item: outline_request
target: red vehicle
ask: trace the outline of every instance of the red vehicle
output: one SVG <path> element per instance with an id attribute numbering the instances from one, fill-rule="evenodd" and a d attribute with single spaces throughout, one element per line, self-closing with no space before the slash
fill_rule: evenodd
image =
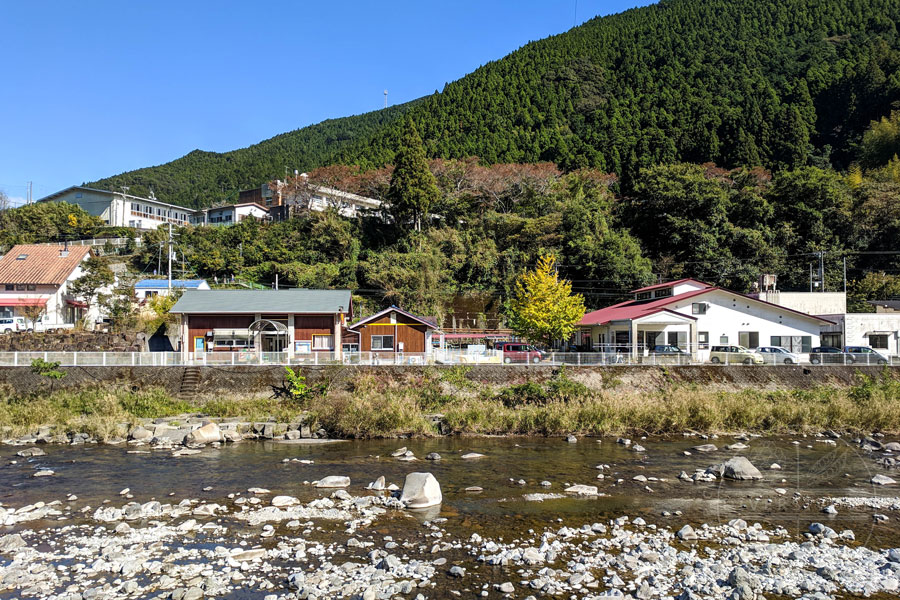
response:
<path id="1" fill-rule="evenodd" d="M 544 354 L 533 346 L 523 342 L 500 342 L 494 347 L 503 352 L 503 362 L 507 364 L 514 363 L 540 363 L 544 358 Z"/>

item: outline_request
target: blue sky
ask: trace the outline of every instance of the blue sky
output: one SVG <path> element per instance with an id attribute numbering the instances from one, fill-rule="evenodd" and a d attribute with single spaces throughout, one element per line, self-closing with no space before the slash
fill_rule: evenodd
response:
<path id="1" fill-rule="evenodd" d="M 35 199 L 68 186 L 175 159 L 195 149 L 225 151 L 250 145 L 271 136 L 330 118 L 365 112 L 383 107 L 383 90 L 387 88 L 391 105 L 421 97 L 530 41 L 562 32 L 593 17 L 652 3 L 648 0 L 580 0 L 576 0 L 430 1 L 359 2 L 247 1 L 46 1 L 0 2 L 0 30 L 4 45 L 0 60 L 0 189 L 15 200 L 24 199 L 26 182 L 32 181 Z"/>

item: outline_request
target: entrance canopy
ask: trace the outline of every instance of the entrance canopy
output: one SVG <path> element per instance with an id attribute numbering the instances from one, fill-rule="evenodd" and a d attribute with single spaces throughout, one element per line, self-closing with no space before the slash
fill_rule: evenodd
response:
<path id="1" fill-rule="evenodd" d="M 284 335 L 288 335 L 288 329 L 286 325 L 280 322 L 266 319 L 261 319 L 253 322 L 248 328 L 250 334 L 258 332 L 269 334 Z"/>

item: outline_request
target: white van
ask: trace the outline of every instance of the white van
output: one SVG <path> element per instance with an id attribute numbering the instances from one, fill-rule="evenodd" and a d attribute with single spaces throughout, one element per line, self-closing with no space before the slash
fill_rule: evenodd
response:
<path id="1" fill-rule="evenodd" d="M 29 328 L 24 317 L 0 317 L 0 334 L 6 334 L 14 332 L 25 331 Z"/>

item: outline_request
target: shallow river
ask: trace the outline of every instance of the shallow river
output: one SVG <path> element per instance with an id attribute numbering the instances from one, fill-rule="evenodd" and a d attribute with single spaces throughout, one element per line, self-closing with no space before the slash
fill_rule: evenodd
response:
<path id="1" fill-rule="evenodd" d="M 838 515 L 822 514 L 822 497 L 895 497 L 897 486 L 875 486 L 868 482 L 877 472 L 895 476 L 875 464 L 876 457 L 839 438 L 834 445 L 813 437 L 745 439 L 746 449 L 730 451 L 723 448 L 736 440 L 677 437 L 667 439 L 634 440 L 646 449 L 639 453 L 613 439 L 580 438 L 576 444 L 559 438 L 444 438 L 425 440 L 350 441 L 333 443 L 247 442 L 203 450 L 194 456 L 173 457 L 171 451 L 155 451 L 146 446 L 42 446 L 46 456 L 19 459 L 15 454 L 21 447 L 0 446 L 0 502 L 7 508 L 57 500 L 69 507 L 63 522 L 48 518 L 0 528 L 0 535 L 28 530 L 31 542 L 52 542 L 59 526 L 98 525 L 89 516 L 99 506 L 121 506 L 129 501 L 144 503 L 153 500 L 175 504 L 185 499 L 231 506 L 230 494 L 248 495 L 248 488 L 263 487 L 272 493 L 260 497 L 264 506 L 274 495 L 294 496 L 304 503 L 330 496 L 334 490 L 319 490 L 308 483 L 332 474 L 351 477 L 350 495 L 369 495 L 364 486 L 381 475 L 402 488 L 406 473 L 428 470 L 439 480 L 444 497 L 440 508 L 422 514 L 393 509 L 353 533 L 357 538 L 374 540 L 379 549 L 385 536 L 420 544 L 430 530 L 428 521 L 438 517 L 443 539 L 469 540 L 473 534 L 502 542 L 567 526 L 576 528 L 625 516 L 676 531 L 685 524 L 723 526 L 736 517 L 769 529 L 785 528 L 789 539 L 800 543 L 812 522 L 818 521 L 839 532 L 850 528 L 856 536 L 848 545 L 880 550 L 900 546 L 900 512 L 885 508 L 838 506 Z M 429 580 L 434 584 L 403 597 L 474 597 L 484 590 L 492 597 L 503 596 L 492 585 L 522 579 L 517 566 L 490 566 L 465 549 L 453 548 L 439 554 L 448 559 Z M 229 530 L 212 535 L 197 533 L 179 543 L 205 548 L 241 540 L 264 548 L 299 535 L 322 544 L 344 544 L 349 537 L 342 522 L 323 521 L 304 534 L 286 531 L 282 523 L 274 523 L 276 536 L 260 539 L 260 527 L 236 522 L 224 515 L 214 520 Z M 760 482 L 719 481 L 694 484 L 677 479 L 681 470 L 689 474 L 735 455 L 746 456 L 765 476 Z M 216 597 L 253 598 L 287 594 L 283 575 L 294 569 L 310 569 L 312 563 L 272 561 L 283 573 L 270 577 L 277 587 L 267 590 L 238 585 Z M 605 497 L 572 497 L 562 493 L 571 484 L 596 485 Z M 342 548 L 343 557 L 332 561 L 364 560 L 372 547 Z M 401 445 L 413 451 L 418 460 L 404 463 L 390 456 Z M 165 597 L 166 591 L 140 588 L 129 597 Z M 463 580 L 446 574 L 451 565 L 462 565 L 469 571 Z M 710 453 L 691 451 L 692 446 L 713 442 L 720 450 Z M 0 598 L 24 597 L 23 589 L 0 589 Z M 510 597 L 541 596 L 540 591 L 519 589 Z M 562 498 L 535 500 L 533 494 L 564 494 Z M 52 477 L 32 477 L 37 469 L 52 469 Z M 472 451 L 486 457 L 467 461 L 460 455 Z M 114 588 L 116 576 L 95 579 Z M 441 454 L 441 460 L 424 460 L 431 451 Z M 0 567 L 10 566 L 9 554 L 0 557 Z M 885 513 L 890 520 L 877 522 L 874 513 Z M 416 557 L 410 543 L 405 557 Z M 133 498 L 119 496 L 128 487 Z M 781 464 L 782 470 L 770 470 L 771 463 Z M 472 486 L 483 488 L 482 492 L 466 492 Z M 285 459 L 311 460 L 310 465 Z M 143 574 L 142 585 L 154 578 Z M 110 533 L 116 522 L 105 524 Z M 648 481 L 632 480 L 642 474 Z M 73 493 L 78 500 L 65 501 Z"/>

